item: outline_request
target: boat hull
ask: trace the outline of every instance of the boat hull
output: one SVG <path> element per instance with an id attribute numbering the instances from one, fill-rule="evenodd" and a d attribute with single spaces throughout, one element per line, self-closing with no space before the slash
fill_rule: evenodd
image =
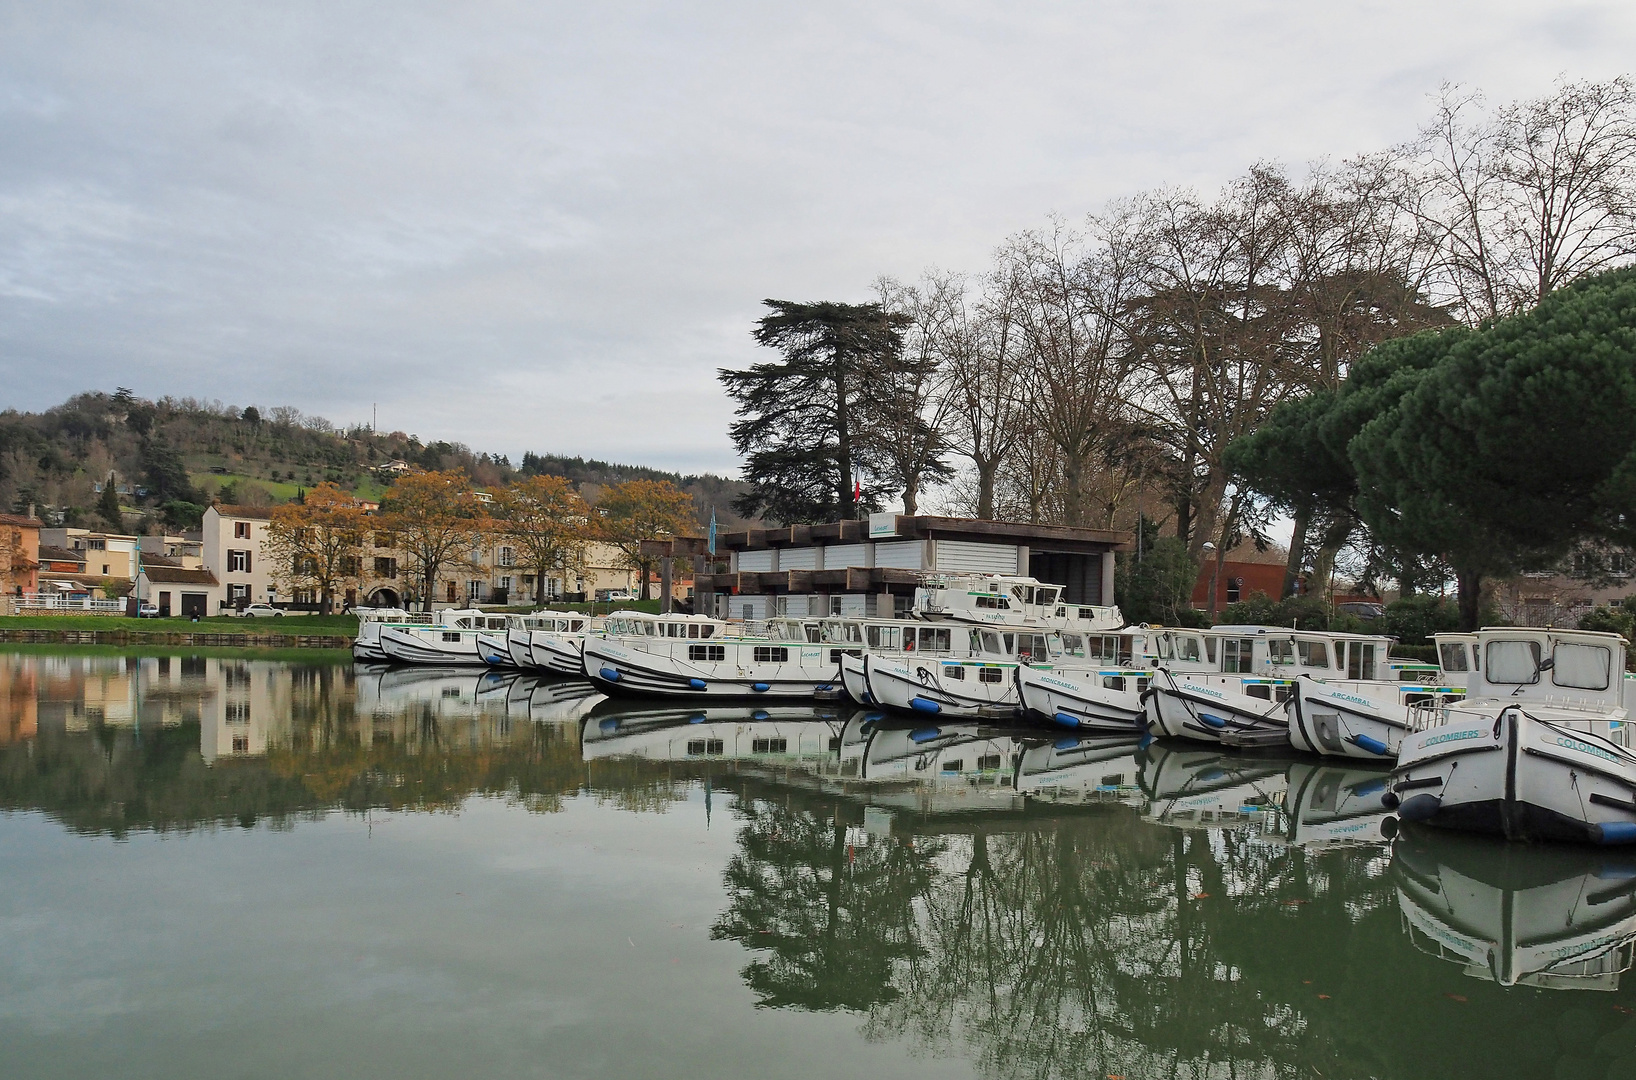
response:
<path id="1" fill-rule="evenodd" d="M 814 700 L 838 695 L 840 683 L 839 663 L 826 663 L 823 649 L 813 649 L 809 664 L 798 646 L 782 646 L 797 655 L 794 662 L 774 663 L 692 662 L 667 654 L 630 647 L 609 639 L 585 642 L 582 672 L 607 694 L 623 696 L 715 699 Z"/>
<path id="2" fill-rule="evenodd" d="M 1114 689 L 1104 684 L 1105 676 L 1099 671 L 1070 672 L 1020 668 L 1017 675 L 1022 705 L 1026 710 L 1058 725 L 1089 734 L 1104 734 L 1137 737 L 1146 732 L 1146 721 L 1141 694 L 1135 689 Z M 1133 679 L 1128 675 L 1114 676 L 1127 683 Z"/>
<path id="3" fill-rule="evenodd" d="M 1509 840 L 1625 844 L 1636 843 L 1636 756 L 1599 734 L 1569 726 L 1570 721 L 1546 721 L 1512 705 L 1493 715 L 1472 715 L 1411 735 L 1403 741 L 1393 779 L 1392 799 L 1402 820 L 1442 828 L 1501 836 Z"/>
<path id="4" fill-rule="evenodd" d="M 1395 688 L 1383 688 L 1383 693 L 1392 693 L 1394 701 L 1376 700 L 1358 693 L 1330 686 L 1303 676 L 1298 678 L 1287 710 L 1290 742 L 1296 749 L 1328 756 L 1353 758 L 1373 762 L 1394 762 L 1404 737 L 1412 731 L 1408 708 L 1397 701 Z"/>
<path id="5" fill-rule="evenodd" d="M 1155 734 L 1223 745 L 1228 739 L 1249 737 L 1271 745 L 1288 745 L 1288 723 L 1283 704 L 1215 686 L 1159 669 L 1147 693 L 1148 717 Z"/>
<path id="6" fill-rule="evenodd" d="M 583 647 L 585 638 L 583 633 L 574 633 L 535 630 L 529 631 L 528 648 L 537 670 L 564 677 L 584 677 Z"/>
<path id="7" fill-rule="evenodd" d="M 913 714 L 946 716 L 953 718 L 1015 718 L 1021 711 L 1014 666 L 983 665 L 1000 670 L 1004 675 L 1000 682 L 984 682 L 977 678 L 954 679 L 944 676 L 945 667 L 958 667 L 975 675 L 974 666 L 927 657 L 919 657 L 909 660 L 866 654 L 864 658 L 864 679 L 868 696 L 876 706 Z"/>
<path id="8" fill-rule="evenodd" d="M 470 632 L 448 633 L 459 640 L 444 641 L 445 632 L 437 628 L 426 630 L 411 630 L 388 626 L 381 629 L 380 640 L 382 650 L 391 661 L 401 663 L 440 665 L 487 665 L 477 651 L 478 635 Z"/>

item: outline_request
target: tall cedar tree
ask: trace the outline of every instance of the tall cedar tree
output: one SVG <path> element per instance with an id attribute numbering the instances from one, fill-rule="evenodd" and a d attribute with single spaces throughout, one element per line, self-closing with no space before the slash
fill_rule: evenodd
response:
<path id="1" fill-rule="evenodd" d="M 721 369 L 718 377 L 738 404 L 730 435 L 738 452 L 746 457 L 741 476 L 753 489 L 734 501 L 734 510 L 747 516 L 766 516 L 784 524 L 854 518 L 861 512 L 880 508 L 873 481 L 878 471 L 871 449 L 873 408 L 884 398 L 882 383 L 899 361 L 907 317 L 876 304 L 804 303 L 764 300 L 771 312 L 760 320 L 753 334 L 756 343 L 780 350 L 782 360 L 757 364 L 744 371 Z M 869 487 L 861 501 L 854 498 L 855 478 Z"/>

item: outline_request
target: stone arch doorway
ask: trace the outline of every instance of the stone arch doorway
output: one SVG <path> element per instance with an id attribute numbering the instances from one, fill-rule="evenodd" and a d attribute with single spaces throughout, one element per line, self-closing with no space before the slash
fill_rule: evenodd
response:
<path id="1" fill-rule="evenodd" d="M 395 608 L 402 608 L 400 593 L 390 588 L 380 588 L 371 592 L 367 598 L 367 604 L 372 607 Z"/>

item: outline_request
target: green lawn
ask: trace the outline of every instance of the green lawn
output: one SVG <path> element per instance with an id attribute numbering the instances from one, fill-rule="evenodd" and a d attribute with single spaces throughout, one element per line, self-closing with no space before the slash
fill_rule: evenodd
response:
<path id="1" fill-rule="evenodd" d="M 0 618 L 0 629 L 30 629 L 226 633 L 334 634 L 352 636 L 356 634 L 358 620 L 350 615 L 292 615 L 265 618 L 209 617 L 195 622 L 178 618 L 135 619 L 119 616 L 73 615 L 15 615 Z"/>
<path id="2" fill-rule="evenodd" d="M 10 643 L 0 642 L 0 653 L 15 653 L 58 656 L 187 656 L 206 655 L 219 658 L 280 661 L 310 665 L 316 664 L 337 665 L 352 663 L 351 651 L 344 649 L 317 649 L 210 646 L 135 646 Z"/>

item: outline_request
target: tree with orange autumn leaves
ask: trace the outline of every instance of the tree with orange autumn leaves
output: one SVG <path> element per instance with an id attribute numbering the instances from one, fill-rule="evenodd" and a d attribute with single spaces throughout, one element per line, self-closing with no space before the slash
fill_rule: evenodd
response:
<path id="1" fill-rule="evenodd" d="M 274 579 L 284 588 L 317 591 L 322 613 L 331 613 L 337 593 L 360 582 L 362 576 L 363 538 L 370 522 L 361 502 L 332 482 L 324 482 L 307 492 L 303 502 L 280 505 L 272 510 L 264 547 L 265 556 L 271 560 Z"/>

